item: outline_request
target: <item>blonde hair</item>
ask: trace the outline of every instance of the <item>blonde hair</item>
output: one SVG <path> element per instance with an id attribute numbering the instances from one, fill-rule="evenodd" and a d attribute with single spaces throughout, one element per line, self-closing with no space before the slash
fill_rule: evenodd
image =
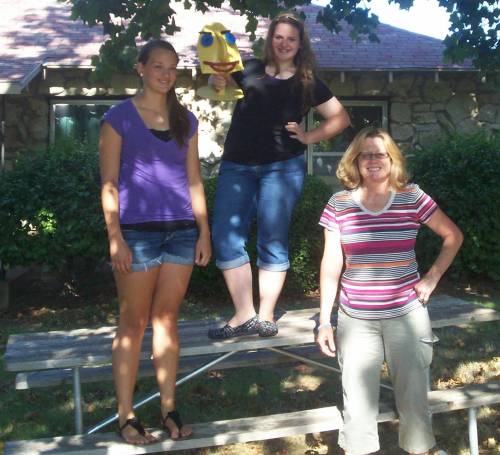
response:
<path id="1" fill-rule="evenodd" d="M 406 164 L 404 156 L 390 135 L 384 130 L 380 128 L 369 127 L 361 130 L 354 138 L 344 154 L 338 166 L 336 173 L 342 184 L 347 189 L 354 189 L 360 186 L 362 179 L 358 165 L 357 160 L 362 150 L 364 143 L 367 138 L 381 138 L 391 161 L 391 169 L 389 179 L 390 185 L 395 189 L 401 189 L 405 188 L 408 182 L 408 175 L 406 169 Z"/>

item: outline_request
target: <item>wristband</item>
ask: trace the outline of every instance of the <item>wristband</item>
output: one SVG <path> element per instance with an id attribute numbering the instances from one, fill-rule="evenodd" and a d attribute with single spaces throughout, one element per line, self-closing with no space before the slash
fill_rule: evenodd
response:
<path id="1" fill-rule="evenodd" d="M 329 322 L 325 323 L 323 323 L 318 325 L 317 329 L 318 331 L 323 328 L 328 327 L 332 328 L 332 324 Z"/>

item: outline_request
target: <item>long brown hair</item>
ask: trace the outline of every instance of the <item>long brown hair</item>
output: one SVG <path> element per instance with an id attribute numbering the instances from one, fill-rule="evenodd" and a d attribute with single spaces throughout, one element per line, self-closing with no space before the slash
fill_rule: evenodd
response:
<path id="1" fill-rule="evenodd" d="M 266 65 L 272 63 L 279 73 L 279 64 L 275 59 L 272 45 L 272 41 L 277 25 L 281 23 L 289 24 L 298 30 L 300 40 L 299 49 L 294 58 L 294 63 L 296 67 L 295 81 L 301 90 L 302 94 L 302 103 L 301 110 L 304 115 L 312 105 L 313 101 L 314 74 L 315 66 L 315 59 L 308 33 L 301 18 L 295 12 L 283 12 L 278 15 L 271 21 L 265 42 L 263 54 L 263 60 Z"/>
<path id="2" fill-rule="evenodd" d="M 166 100 L 170 129 L 170 135 L 178 144 L 182 148 L 186 144 L 186 140 L 189 133 L 189 119 L 187 109 L 178 101 L 174 84 L 167 94 Z M 166 50 L 174 54 L 178 63 L 179 59 L 178 55 L 174 48 L 169 42 L 159 39 L 154 39 L 147 42 L 141 49 L 138 55 L 138 62 L 144 65 L 147 63 L 153 50 L 158 49 Z"/>

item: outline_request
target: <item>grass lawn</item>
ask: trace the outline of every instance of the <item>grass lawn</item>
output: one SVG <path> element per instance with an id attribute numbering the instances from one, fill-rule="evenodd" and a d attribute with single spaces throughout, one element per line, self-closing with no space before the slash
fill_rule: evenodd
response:
<path id="1" fill-rule="evenodd" d="M 262 415 L 341 404 L 340 380 L 336 375 L 297 362 L 284 366 L 251 368 L 209 372 L 179 387 L 176 400 L 186 421 L 199 422 Z M 67 286 L 51 291 L 40 288 L 36 281 L 23 278 L 13 285 L 10 309 L 0 314 L 0 356 L 4 353 L 6 341 L 10 333 L 91 327 L 116 324 L 117 307 L 113 287 L 106 281 L 88 281 L 83 291 Z M 442 389 L 500 378 L 500 321 L 435 330 L 441 341 L 436 346 L 432 370 L 434 389 Z M 0 363 L 0 449 L 3 441 L 72 434 L 73 430 L 73 411 L 71 405 L 71 387 L 57 387 L 20 391 L 13 390 L 14 374 L 6 372 Z M 288 455 L 341 454 L 336 442 L 338 432 L 333 432 L 176 453 L 182 455 L 249 455 L 253 454 Z M 450 455 L 468 455 L 467 413 L 460 411 L 433 417 L 438 447 Z M 89 426 L 113 414 L 115 410 L 113 387 L 111 383 L 84 384 L 84 425 Z M 500 406 L 481 409 L 478 417 L 481 454 L 500 454 Z M 453 295 L 500 310 L 500 288 L 490 285 L 448 284 L 442 285 L 438 292 Z M 195 319 L 230 313 L 231 309 L 226 297 L 216 302 L 190 295 L 182 310 L 182 319 Z M 397 448 L 397 425 L 388 423 L 380 426 L 382 453 L 390 455 L 403 453 Z M 317 306 L 316 296 L 290 296 L 282 299 L 280 307 L 287 309 Z M 158 426 L 159 418 L 158 403 L 150 403 L 139 410 L 139 415 L 147 425 Z M 137 399 L 155 391 L 154 379 L 139 380 L 136 392 Z"/>

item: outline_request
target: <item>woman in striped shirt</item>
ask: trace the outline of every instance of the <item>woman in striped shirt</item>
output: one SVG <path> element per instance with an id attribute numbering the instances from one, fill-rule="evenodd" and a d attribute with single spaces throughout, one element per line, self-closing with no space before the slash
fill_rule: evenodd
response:
<path id="1" fill-rule="evenodd" d="M 435 444 L 427 402 L 427 375 L 432 356 L 432 332 L 426 305 L 439 280 L 457 254 L 463 238 L 459 229 L 417 185 L 409 184 L 403 155 L 387 132 L 374 128 L 367 128 L 358 133 L 342 158 L 336 173 L 346 190 L 333 194 L 321 217 L 320 224 L 325 227 L 325 246 L 320 276 L 321 299 L 320 322 L 317 341 L 323 353 L 335 357 L 337 349 L 342 373 L 344 427 L 339 435 L 339 444 L 348 455 L 368 454 L 379 450 L 377 427 L 380 371 L 384 358 L 388 364 L 400 420 L 399 435 L 400 447 L 411 454 L 426 454 Z M 417 234 L 421 224 L 425 224 L 443 239 L 441 251 L 429 271 L 421 278 L 418 272 L 414 249 Z M 340 278 L 338 327 L 335 340 L 330 320 Z"/>

